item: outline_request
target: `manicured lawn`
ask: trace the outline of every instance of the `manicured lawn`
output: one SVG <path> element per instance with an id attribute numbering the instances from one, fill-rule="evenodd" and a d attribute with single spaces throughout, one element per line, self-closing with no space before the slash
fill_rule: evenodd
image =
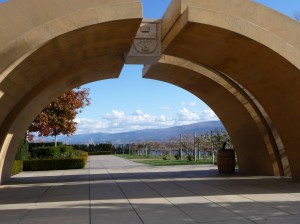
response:
<path id="1" fill-rule="evenodd" d="M 123 154 L 125 155 L 121 154 L 116 154 L 114 155 L 125 159 L 131 160 L 132 159 L 162 159 L 162 156 L 143 156 L 135 155 L 131 155 Z"/>
<path id="2" fill-rule="evenodd" d="M 162 157 L 149 157 L 134 155 L 123 155 L 117 154 L 119 155 L 114 155 L 125 159 L 131 160 L 135 162 L 152 165 L 153 166 L 162 166 L 181 165 L 195 165 L 212 164 L 212 159 L 207 159 L 205 160 L 203 159 L 195 161 L 188 161 L 187 159 L 179 160 L 171 159 L 167 160 L 163 160 Z"/>
<path id="3" fill-rule="evenodd" d="M 155 166 L 163 166 L 180 165 L 199 165 L 208 164 L 212 164 L 212 160 L 202 160 L 196 161 L 178 160 L 172 160 L 154 159 L 148 159 L 142 160 L 136 159 L 132 161 L 134 161 L 140 163 L 147 164 Z"/>

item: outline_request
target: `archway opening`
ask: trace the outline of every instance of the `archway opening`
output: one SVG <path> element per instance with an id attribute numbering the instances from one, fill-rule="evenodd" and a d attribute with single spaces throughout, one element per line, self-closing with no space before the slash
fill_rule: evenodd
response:
<path id="1" fill-rule="evenodd" d="M 168 154 L 173 160 L 175 156 L 180 150 L 180 135 L 184 135 L 184 141 L 190 146 L 184 150 L 184 158 L 188 155 L 195 156 L 203 158 L 202 154 L 205 153 L 212 156 L 212 145 L 214 148 L 216 157 L 216 151 L 225 140 L 218 139 L 218 142 L 211 142 L 211 132 L 221 132 L 225 134 L 226 130 L 214 112 L 204 103 L 197 97 L 183 89 L 171 84 L 149 79 L 142 79 L 142 66 L 138 65 L 128 65 L 123 68 L 119 78 L 115 79 L 109 79 L 91 83 L 83 86 L 91 90 L 92 105 L 86 108 L 76 119 L 78 123 L 78 131 L 72 137 L 62 136 L 58 136 L 58 141 L 67 144 L 91 144 L 91 145 L 110 142 L 114 145 L 143 144 L 154 143 L 162 146 L 156 150 L 163 154 L 167 154 L 167 150 L 163 151 L 165 146 L 172 141 L 177 148 L 173 148 L 173 152 Z M 34 141 L 45 142 L 53 141 L 53 137 L 43 138 L 36 137 Z M 197 150 L 194 149 L 195 133 L 197 140 Z M 206 137 L 210 139 L 203 139 Z"/>
<path id="2" fill-rule="evenodd" d="M 163 56 L 157 64 L 144 68 L 144 77 L 161 80 L 184 88 L 208 103 L 218 115 L 225 125 L 237 149 L 240 153 L 241 169 L 248 173 L 275 175 L 290 175 L 289 159 L 292 163 L 291 170 L 297 175 L 299 167 L 297 163 L 298 154 L 297 143 L 294 139 L 298 124 L 296 118 L 293 126 L 288 123 L 288 119 L 297 117 L 298 100 L 297 87 L 299 83 L 299 50 L 299 44 L 296 37 L 299 31 L 298 24 L 265 8 L 249 2 L 241 8 L 235 0 L 230 1 L 232 7 L 223 7 L 226 2 L 220 1 L 173 1 L 162 20 L 154 22 L 161 25 L 161 39 L 151 36 L 144 39 L 144 32 L 151 32 L 153 26 L 141 27 L 141 3 L 134 1 L 117 0 L 112 4 L 105 1 L 85 3 L 88 5 L 75 4 L 73 8 L 65 11 L 53 10 L 54 5 L 49 5 L 52 15 L 41 15 L 35 24 L 24 21 L 23 31 L 8 32 L 3 41 L 8 41 L 3 50 L 4 59 L 1 63 L 1 103 L 6 107 L 1 112 L 0 140 L 1 144 L 1 170 L 8 170 L 17 144 L 28 124 L 43 107 L 65 90 L 94 81 L 118 77 L 124 63 L 124 54 L 129 53 L 133 43 L 141 48 L 134 53 L 151 53 L 151 47 L 162 45 Z M 279 31 L 284 29 L 282 24 L 287 24 L 295 30 L 295 35 Z M 249 8 L 261 15 L 262 21 L 248 12 Z M 7 1 L 2 7 L 9 9 L 16 3 Z M 282 21 L 277 24 L 270 23 L 269 16 Z M 284 115 L 279 112 L 284 106 L 290 109 Z M 275 96 L 279 104 L 274 104 L 272 100 Z M 1 179 L 9 177 L 7 171 Z M 226 106 L 221 105 L 219 101 L 226 102 Z M 293 88 L 289 88 L 289 83 L 293 83 Z M 157 41 L 158 45 L 153 45 L 153 41 Z M 270 64 L 263 63 L 269 59 Z M 62 21 L 65 26 L 61 27 Z"/>

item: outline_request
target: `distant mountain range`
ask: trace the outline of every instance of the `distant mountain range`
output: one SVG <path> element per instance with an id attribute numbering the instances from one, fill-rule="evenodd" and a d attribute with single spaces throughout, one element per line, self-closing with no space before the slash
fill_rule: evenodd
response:
<path id="1" fill-rule="evenodd" d="M 97 143 L 101 143 L 110 142 L 114 144 L 123 144 L 136 142 L 157 141 L 167 141 L 171 139 L 178 138 L 180 134 L 188 135 L 192 136 L 195 132 L 199 135 L 216 129 L 220 130 L 224 130 L 223 124 L 219 121 L 208 121 L 206 122 L 202 122 L 189 125 L 170 127 L 172 128 L 156 129 L 147 129 L 143 130 L 126 132 L 116 133 L 97 133 L 74 135 L 69 137 L 63 136 L 58 136 L 58 141 L 65 142 L 69 144 L 78 144 Z M 49 138 L 45 139 L 46 140 L 50 140 Z"/>

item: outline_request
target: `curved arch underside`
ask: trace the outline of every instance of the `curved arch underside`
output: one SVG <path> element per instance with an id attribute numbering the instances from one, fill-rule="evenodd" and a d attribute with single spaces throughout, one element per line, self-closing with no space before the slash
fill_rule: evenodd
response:
<path id="1" fill-rule="evenodd" d="M 254 174 L 290 176 L 300 179 L 300 152 L 298 148 L 300 142 L 297 131 L 300 127 L 299 111 L 300 107 L 299 93 L 300 85 L 300 26 L 289 18 L 257 4 L 238 0 L 174 0 L 162 20 L 162 50 L 165 54 L 157 64 L 144 67 L 144 77 L 156 79 L 177 85 L 191 92 L 206 102 L 216 113 L 224 124 L 234 143 L 242 172 Z M 18 1 L 10 1 L 0 6 L 0 12 L 3 16 L 0 43 L 0 181 L 4 182 L 9 178 L 11 166 L 20 140 L 29 124 L 42 109 L 54 99 L 66 91 L 80 85 L 93 81 L 110 78 L 117 78 L 124 64 L 124 54 L 129 52 L 142 18 L 141 5 L 137 0 L 92 0 L 88 1 L 76 0 L 28 0 L 25 5 Z M 13 29 L 6 24 L 17 24 Z M 37 9 L 32 13 L 32 7 Z"/>
<path id="2" fill-rule="evenodd" d="M 266 115 L 264 119 L 268 126 L 269 130 L 272 134 L 277 146 L 273 151 L 280 154 L 283 171 L 287 176 L 290 172 L 294 178 L 300 178 L 300 167 L 297 162 L 300 156 L 297 130 L 300 126 L 299 112 L 300 106 L 299 96 L 300 78 L 300 45 L 295 34 L 299 34 L 300 28 L 298 23 L 271 10 L 256 4 L 234 0 L 226 1 L 213 1 L 205 0 L 201 1 L 184 0 L 173 2 L 173 11 L 177 6 L 180 15 L 173 14 L 174 22 L 170 24 L 162 22 L 165 33 L 162 43 L 164 54 L 181 58 L 206 67 L 224 74 L 236 83 L 246 89 L 246 92 L 250 93 L 259 104 L 262 113 Z M 173 17 L 170 12 L 165 18 Z M 247 138 L 246 131 L 243 138 Z M 288 29 L 293 28 L 293 33 Z M 266 159 L 263 163 L 269 163 Z M 222 103 L 226 102 L 219 98 Z"/>
<path id="3" fill-rule="evenodd" d="M 179 58 L 164 55 L 160 61 L 155 66 L 149 66 L 144 68 L 144 78 L 156 79 L 162 81 L 173 84 L 189 91 L 201 99 L 210 106 L 219 117 L 223 123 L 227 130 L 235 147 L 240 165 L 239 170 L 243 173 L 252 173 L 264 175 L 287 175 L 284 168 L 288 168 L 289 164 L 282 163 L 275 139 L 262 113 L 249 94 L 240 86 L 235 83 L 225 75 L 218 72 Z"/>
<path id="4" fill-rule="evenodd" d="M 18 33 L 7 33 L 10 37 L 15 35 L 16 44 L 22 43 L 20 50 L 12 54 L 10 63 L 1 59 L 1 65 L 8 64 L 0 76 L 0 91 L 3 93 L 0 98 L 1 111 L 0 116 L 1 127 L 0 132 L 0 143 L 1 147 L 0 158 L 1 183 L 10 177 L 10 172 L 17 148 L 28 126 L 41 110 L 61 94 L 75 87 L 94 81 L 118 77 L 124 64 L 123 54 L 129 50 L 141 21 L 141 5 L 136 1 L 120 0 L 116 1 L 96 0 L 86 3 L 82 1 L 47 1 L 33 0 L 27 2 L 52 11 L 54 2 L 57 7 L 70 11 L 58 15 L 50 13 L 54 18 L 49 19 L 47 13 L 38 16 L 41 23 L 36 27 L 31 27 L 31 23 L 22 24 L 29 29 L 20 37 Z M 9 43 L 2 56 L 8 54 L 11 48 Z M 18 3 L 10 2 L 5 4 L 13 4 L 16 11 Z M 17 14 L 11 12 L 11 16 Z M 41 34 L 41 38 L 35 37 Z M 69 7 L 70 3 L 73 7 Z M 61 27 L 57 27 L 59 23 Z"/>

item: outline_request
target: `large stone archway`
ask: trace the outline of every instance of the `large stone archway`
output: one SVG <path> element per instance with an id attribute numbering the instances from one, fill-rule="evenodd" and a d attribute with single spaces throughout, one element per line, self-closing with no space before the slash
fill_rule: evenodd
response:
<path id="1" fill-rule="evenodd" d="M 239 168 L 240 172 L 260 174 L 263 175 L 289 175 L 289 166 L 288 162 L 284 156 L 280 156 L 280 151 L 285 149 L 280 148 L 281 140 L 270 128 L 269 119 L 261 107 L 250 94 L 249 92 L 222 73 L 191 62 L 183 59 L 170 56 L 164 55 L 157 64 L 152 66 L 146 66 L 144 69 L 144 78 L 156 79 L 182 87 L 197 96 L 205 102 L 219 115 L 227 130 L 236 149 L 238 159 L 240 164 Z"/>
<path id="2" fill-rule="evenodd" d="M 164 57 L 156 64 L 145 67 L 144 76 L 172 83 L 194 93 L 212 107 L 225 125 L 233 139 L 243 173 L 290 176 L 300 179 L 300 166 L 298 162 L 300 158 L 298 131 L 300 127 L 299 111 L 300 107 L 299 93 L 300 85 L 300 25 L 291 19 L 260 5 L 246 1 L 234 0 L 174 0 L 161 21 L 161 46 Z M 124 63 L 124 54 L 129 52 L 142 19 L 141 4 L 136 0 L 92 0 L 88 1 L 78 0 L 29 0 L 25 2 L 11 1 L 0 5 L 1 20 L 0 57 L 0 165 L 1 183 L 8 179 L 17 147 L 27 127 L 34 118 L 48 103 L 67 90 L 86 83 L 98 80 L 118 77 Z"/>
<path id="3" fill-rule="evenodd" d="M 21 138 L 29 123 L 45 105 L 67 90 L 88 82 L 111 78 L 117 78 L 124 64 L 123 54 L 129 50 L 141 21 L 141 5 L 138 1 L 118 0 L 114 1 L 108 0 L 82 1 L 64 1 L 58 0 L 50 1 L 31 0 L 21 3 L 17 1 L 10 1 L 0 6 L 2 16 L 8 14 L 2 22 L 7 31 L 4 40 L 1 37 L 1 81 L 0 88 L 2 93 L 0 99 L 1 110 L 0 114 L 1 126 L 0 136 L 1 152 L 0 157 L 1 183 L 9 178 L 14 155 Z M 12 21 L 17 25 L 12 29 Z M 32 8 L 37 9 L 32 12 Z"/>

